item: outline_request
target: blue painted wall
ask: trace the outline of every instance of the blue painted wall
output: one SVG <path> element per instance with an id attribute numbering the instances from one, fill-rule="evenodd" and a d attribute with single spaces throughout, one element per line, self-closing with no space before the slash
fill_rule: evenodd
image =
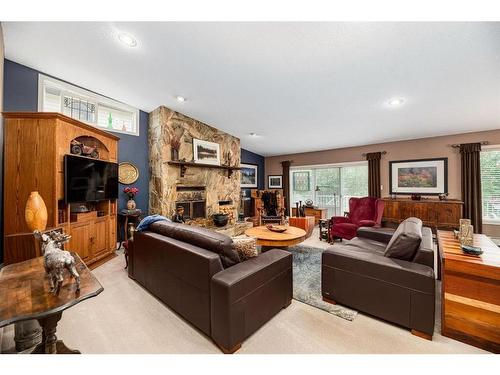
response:
<path id="1" fill-rule="evenodd" d="M 27 111 L 36 112 L 38 108 L 38 71 L 12 61 L 4 59 L 4 111 Z M 136 198 L 137 206 L 146 212 L 148 208 L 149 192 L 148 194 L 149 174 L 148 147 L 147 132 L 148 134 L 148 113 L 140 111 L 139 120 L 139 136 L 135 136 L 118 133 L 112 133 L 120 137 L 119 146 L 119 162 L 127 161 L 131 162 L 138 167 L 140 175 L 138 181 L 133 185 L 139 188 L 140 192 Z M 120 184 L 119 208 L 124 208 L 126 204 L 126 197 L 122 190 L 124 186 Z M 0 252 L 0 264 L 2 261 L 2 252 Z M 106 96 L 106 93 L 98 93 L 101 95 Z M 57 79 L 57 76 L 49 75 Z M 3 190 L 0 190 L 1 195 Z M 50 74 L 42 73 L 46 75 Z"/>
<path id="2" fill-rule="evenodd" d="M 241 149 L 241 163 L 255 164 L 258 165 L 258 189 L 265 189 L 265 160 L 264 156 L 260 155 L 244 149 Z"/>

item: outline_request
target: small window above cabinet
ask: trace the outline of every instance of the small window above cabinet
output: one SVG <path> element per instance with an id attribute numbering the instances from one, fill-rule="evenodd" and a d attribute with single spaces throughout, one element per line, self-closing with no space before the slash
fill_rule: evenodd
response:
<path id="1" fill-rule="evenodd" d="M 95 127 L 114 132 L 138 136 L 139 134 L 139 111 L 138 109 L 92 92 L 45 75 L 39 74 L 38 110 L 41 112 L 58 112 L 77 120 L 84 122 Z"/>

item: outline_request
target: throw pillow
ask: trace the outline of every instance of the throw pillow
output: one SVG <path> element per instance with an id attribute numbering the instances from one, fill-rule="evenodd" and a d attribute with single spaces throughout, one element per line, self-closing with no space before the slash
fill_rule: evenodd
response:
<path id="1" fill-rule="evenodd" d="M 417 218 L 408 218 L 402 222 L 394 233 L 385 250 L 384 256 L 408 261 L 412 261 L 420 245 L 422 238 L 422 221 Z"/>
<path id="2" fill-rule="evenodd" d="M 253 257 L 257 257 L 259 254 L 256 245 L 256 239 L 251 237 L 233 237 L 233 249 L 236 250 L 242 261 L 246 260 Z"/>

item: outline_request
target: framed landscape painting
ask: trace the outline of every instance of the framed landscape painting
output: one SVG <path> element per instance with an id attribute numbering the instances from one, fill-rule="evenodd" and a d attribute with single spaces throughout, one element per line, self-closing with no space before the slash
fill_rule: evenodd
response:
<path id="1" fill-rule="evenodd" d="M 220 165 L 220 147 L 218 143 L 211 142 L 193 138 L 193 150 L 194 162 L 197 163 L 205 164 Z"/>
<path id="2" fill-rule="evenodd" d="M 269 175 L 268 178 L 268 188 L 271 189 L 280 189 L 283 187 L 282 184 L 282 175 Z"/>
<path id="3" fill-rule="evenodd" d="M 432 159 L 423 159 L 413 160 L 389 161 L 390 185 L 390 194 L 410 194 L 433 195 L 444 194 L 448 192 L 448 169 L 447 171 L 448 158 L 436 158 Z"/>
<path id="4" fill-rule="evenodd" d="M 241 184 L 240 184 L 242 188 L 257 188 L 258 178 L 258 166 L 253 164 L 246 164 L 242 163 L 240 164 L 241 170 L 240 169 L 241 175 Z"/>

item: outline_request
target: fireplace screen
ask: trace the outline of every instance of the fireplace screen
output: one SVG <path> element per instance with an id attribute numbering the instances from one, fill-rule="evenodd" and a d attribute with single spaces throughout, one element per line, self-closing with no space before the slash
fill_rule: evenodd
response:
<path id="1" fill-rule="evenodd" d="M 200 201 L 176 201 L 176 207 L 182 206 L 184 209 L 184 219 L 188 219 L 205 218 L 206 216 L 206 203 L 205 199 Z"/>

